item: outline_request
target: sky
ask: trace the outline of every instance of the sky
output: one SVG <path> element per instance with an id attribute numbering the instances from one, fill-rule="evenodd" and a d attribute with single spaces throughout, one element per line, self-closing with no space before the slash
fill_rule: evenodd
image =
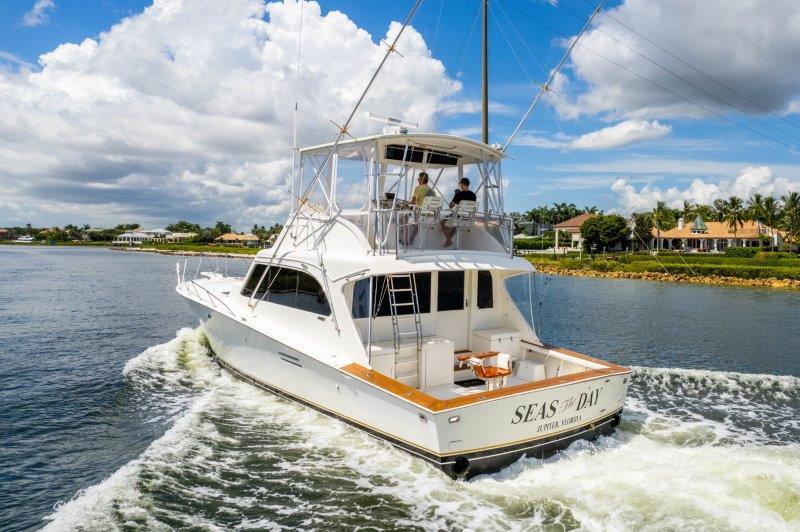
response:
<path id="1" fill-rule="evenodd" d="M 0 10 L 0 226 L 139 223 L 151 227 L 185 219 L 208 225 L 222 219 L 241 229 L 285 220 L 289 203 L 285 182 L 291 169 L 292 119 L 296 90 L 300 3 L 253 0 L 3 0 Z M 800 8 L 794 0 L 610 0 L 596 17 L 509 150 L 504 165 L 507 211 L 522 211 L 559 201 L 627 214 L 663 200 L 673 206 L 735 195 L 746 198 L 756 192 L 778 196 L 800 188 Z M 361 109 L 420 122 L 420 129 L 480 138 L 480 47 L 479 0 L 425 0 Z M 343 122 L 390 41 L 412 6 L 412 1 L 325 0 L 304 3 L 300 72 L 299 144 L 308 145 L 334 140 L 334 122 Z M 490 0 L 490 142 L 505 143 L 534 97 L 594 8 L 590 0 Z M 352 132 L 363 135 L 376 129 L 359 115 Z"/>

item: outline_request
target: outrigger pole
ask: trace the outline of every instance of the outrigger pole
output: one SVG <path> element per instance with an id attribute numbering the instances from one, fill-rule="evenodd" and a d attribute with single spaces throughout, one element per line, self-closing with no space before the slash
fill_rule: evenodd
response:
<path id="1" fill-rule="evenodd" d="M 533 100 L 526 112 L 501 150 L 505 151 L 515 138 L 544 94 L 551 90 L 550 85 L 569 57 L 582 36 L 592 23 L 593 19 L 600 13 L 605 0 L 601 0 L 583 27 L 570 45 L 558 64 L 552 71 L 547 81 L 541 86 L 541 90 Z"/>
<path id="2" fill-rule="evenodd" d="M 483 7 L 482 24 L 483 37 L 482 42 L 482 142 L 489 145 L 488 114 L 488 0 L 482 0 Z"/>
<path id="3" fill-rule="evenodd" d="M 489 145 L 488 111 L 488 0 L 482 0 L 482 143 Z M 484 214 L 488 222 L 488 175 L 482 177 L 482 179 L 487 181 L 483 183 L 483 190 L 482 199 Z"/>
<path id="4" fill-rule="evenodd" d="M 423 0 L 416 0 L 398 33 L 387 50 L 378 66 L 361 94 L 349 116 L 341 128 L 331 148 L 303 194 L 298 201 L 298 207 L 290 218 L 273 247 L 273 252 L 265 269 L 251 295 L 248 304 L 254 310 L 260 300 L 254 298 L 269 271 L 275 257 L 288 232 L 288 228 L 294 223 L 301 209 L 306 202 L 312 190 L 324 169 L 337 149 L 343 137 L 348 133 L 347 129 L 351 124 L 357 111 L 380 72 L 391 54 L 396 51 L 396 45 L 406 29 L 413 19 Z"/>

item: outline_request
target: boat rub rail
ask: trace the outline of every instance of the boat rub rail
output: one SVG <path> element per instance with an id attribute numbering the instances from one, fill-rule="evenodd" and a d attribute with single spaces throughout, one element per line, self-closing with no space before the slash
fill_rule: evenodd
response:
<path id="1" fill-rule="evenodd" d="M 606 365 L 604 369 L 589 369 L 583 372 L 526 383 L 450 399 L 439 399 L 357 363 L 352 363 L 339 368 L 348 374 L 427 410 L 434 413 L 440 412 L 490 400 L 525 393 L 530 391 L 598 378 L 632 373 L 629 368 L 600 360 L 563 348 L 558 348 L 546 344 L 542 346 L 552 351 L 600 364 Z"/>

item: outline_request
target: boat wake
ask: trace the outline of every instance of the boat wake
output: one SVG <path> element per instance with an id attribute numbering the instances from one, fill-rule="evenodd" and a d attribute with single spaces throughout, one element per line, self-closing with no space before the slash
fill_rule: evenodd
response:
<path id="1" fill-rule="evenodd" d="M 514 529 L 548 527 L 594 529 L 636 529 L 645 528 L 798 529 L 800 517 L 800 378 L 676 369 L 636 368 L 620 431 L 595 443 L 579 442 L 548 460 L 522 459 L 502 472 L 456 483 L 427 464 L 326 416 L 263 392 L 220 371 L 209 357 L 201 330 L 182 329 L 172 341 L 149 349 L 127 363 L 123 372 L 130 392 L 137 395 L 146 420 L 169 420 L 169 428 L 140 455 L 99 484 L 91 486 L 57 508 L 47 519 L 48 529 L 171 528 L 321 528 Z"/>

